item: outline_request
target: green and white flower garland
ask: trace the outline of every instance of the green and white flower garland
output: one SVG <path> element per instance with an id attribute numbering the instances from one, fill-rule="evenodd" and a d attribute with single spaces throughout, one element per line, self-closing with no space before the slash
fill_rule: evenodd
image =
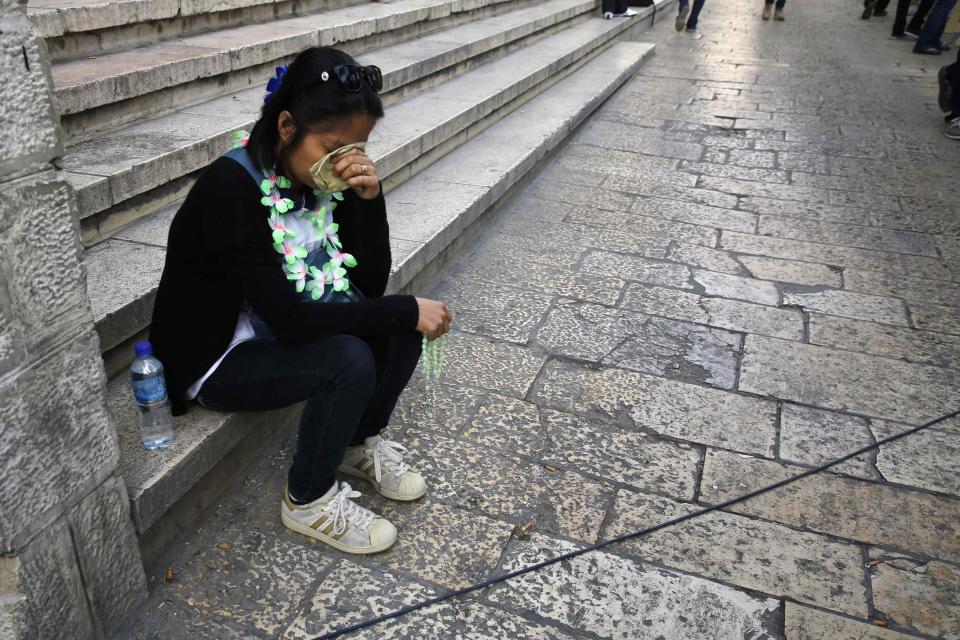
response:
<path id="1" fill-rule="evenodd" d="M 313 191 L 316 198 L 316 206 L 305 215 L 322 237 L 322 245 L 330 259 L 320 268 L 307 265 L 305 261 L 308 256 L 308 251 L 302 239 L 298 242 L 297 234 L 285 224 L 284 214 L 294 211 L 296 205 L 293 201 L 282 196 L 280 189 L 290 188 L 291 184 L 287 177 L 277 175 L 274 171 L 264 170 L 260 188 L 263 195 L 261 202 L 270 212 L 268 223 L 271 229 L 274 249 L 284 257 L 284 270 L 288 280 L 292 281 L 298 293 L 309 292 L 312 300 L 318 300 L 323 296 L 328 286 L 337 292 L 346 291 L 350 285 L 345 267 L 353 268 L 358 264 L 354 256 L 342 250 L 342 245 L 337 233 L 340 226 L 333 221 L 333 212 L 339 202 L 343 201 L 343 193 L 326 194 L 318 190 Z M 234 149 L 246 147 L 249 137 L 247 131 L 237 131 L 232 134 Z"/>

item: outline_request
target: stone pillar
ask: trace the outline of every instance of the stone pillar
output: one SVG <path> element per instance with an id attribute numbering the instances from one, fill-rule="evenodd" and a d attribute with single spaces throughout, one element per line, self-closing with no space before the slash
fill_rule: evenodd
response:
<path id="1" fill-rule="evenodd" d="M 75 194 L 56 169 L 64 148 L 53 96 L 49 61 L 43 40 L 37 36 L 26 16 L 26 0 L 0 0 L 0 83 L 4 86 L 0 103 L 0 640 L 88 639 L 107 636 L 146 597 L 146 584 L 123 482 L 118 472 L 119 452 L 116 435 L 105 401 L 105 375 L 86 291 Z"/>

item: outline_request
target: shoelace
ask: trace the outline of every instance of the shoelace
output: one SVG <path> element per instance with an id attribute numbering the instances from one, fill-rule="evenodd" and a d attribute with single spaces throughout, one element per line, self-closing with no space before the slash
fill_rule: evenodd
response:
<path id="1" fill-rule="evenodd" d="M 382 468 L 385 467 L 399 477 L 412 468 L 403 460 L 402 454 L 409 452 L 406 448 L 396 442 L 380 438 L 372 449 L 376 482 L 380 482 L 382 477 Z"/>
<path id="2" fill-rule="evenodd" d="M 333 514 L 334 526 L 332 533 L 339 535 L 346 530 L 348 523 L 356 526 L 362 529 L 366 529 L 374 518 L 374 513 L 354 503 L 351 499 L 361 497 L 361 493 L 352 489 L 348 483 L 343 482 L 337 494 L 327 504 L 323 510 Z"/>

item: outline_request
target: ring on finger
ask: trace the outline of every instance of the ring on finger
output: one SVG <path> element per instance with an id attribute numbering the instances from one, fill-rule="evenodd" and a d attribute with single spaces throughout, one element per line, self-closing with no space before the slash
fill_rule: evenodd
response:
<path id="1" fill-rule="evenodd" d="M 359 165 L 361 166 L 360 171 L 361 175 L 367 175 L 369 169 L 369 165 L 364 164 Z"/>

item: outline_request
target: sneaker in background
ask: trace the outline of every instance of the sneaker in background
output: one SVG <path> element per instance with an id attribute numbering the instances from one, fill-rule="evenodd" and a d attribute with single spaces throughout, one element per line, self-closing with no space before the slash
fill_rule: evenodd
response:
<path id="1" fill-rule="evenodd" d="M 770 19 L 772 11 L 773 5 L 772 3 L 766 3 L 764 7 L 762 15 L 762 19 L 766 21 Z"/>
<path id="2" fill-rule="evenodd" d="M 774 19 L 776 21 L 783 21 L 785 20 L 784 9 L 782 8 L 778 8 L 775 10 Z"/>
<path id="3" fill-rule="evenodd" d="M 955 140 L 960 140 L 960 116 L 953 118 L 953 119 L 945 125 L 943 132 L 946 137 Z"/>
<path id="4" fill-rule="evenodd" d="M 866 20 L 870 18 L 874 13 L 875 6 L 876 4 L 875 0 L 865 0 L 864 5 L 863 11 L 861 15 L 861 19 Z"/>

